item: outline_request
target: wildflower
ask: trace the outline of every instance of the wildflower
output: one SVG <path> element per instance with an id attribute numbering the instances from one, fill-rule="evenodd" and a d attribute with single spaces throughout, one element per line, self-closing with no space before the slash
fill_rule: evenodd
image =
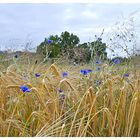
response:
<path id="1" fill-rule="evenodd" d="M 96 60 L 96 64 L 100 64 L 102 63 L 98 60 Z"/>
<path id="2" fill-rule="evenodd" d="M 96 84 L 98 87 L 101 83 L 101 81 L 100 80 L 96 80 Z"/>
<path id="3" fill-rule="evenodd" d="M 100 37 L 96 40 L 101 41 L 102 41 L 102 37 L 101 39 Z"/>
<path id="4" fill-rule="evenodd" d="M 115 56 L 115 54 L 112 55 Z"/>
<path id="5" fill-rule="evenodd" d="M 62 90 L 63 89 L 60 89 L 58 90 L 61 96 L 60 97 L 61 100 L 64 100 L 65 99 L 65 95 Z"/>
<path id="6" fill-rule="evenodd" d="M 99 71 L 102 69 L 99 67 L 97 67 L 96 70 Z"/>
<path id="7" fill-rule="evenodd" d="M 88 73 L 92 72 L 92 70 L 91 69 L 87 69 Z"/>
<path id="8" fill-rule="evenodd" d="M 39 73 L 35 73 L 36 78 L 37 77 L 40 77 L 42 75 Z"/>
<path id="9" fill-rule="evenodd" d="M 62 75 L 63 77 L 67 77 L 68 76 L 68 72 L 63 72 Z"/>
<path id="10" fill-rule="evenodd" d="M 124 77 L 129 77 L 129 74 L 127 73 L 122 76 Z"/>
<path id="11" fill-rule="evenodd" d="M 87 75 L 91 72 L 93 71 L 90 69 L 83 69 L 85 70 L 80 70 L 80 71 L 83 75 Z"/>
<path id="12" fill-rule="evenodd" d="M 66 94 L 62 93 L 60 99 L 63 100 L 65 99 L 65 95 Z"/>
<path id="13" fill-rule="evenodd" d="M 30 92 L 32 90 L 27 86 L 23 85 L 19 87 L 21 88 L 20 89 L 24 92 Z"/>
<path id="14" fill-rule="evenodd" d="M 54 42 L 52 40 L 48 40 L 49 45 L 50 44 Z"/>
<path id="15" fill-rule="evenodd" d="M 118 59 L 116 59 L 112 61 L 116 64 L 120 64 L 121 62 L 121 60 L 117 58 Z"/>
<path id="16" fill-rule="evenodd" d="M 86 70 L 80 70 L 80 71 L 83 75 L 87 75 L 88 73 L 88 71 Z"/>
<path id="17" fill-rule="evenodd" d="M 60 89 L 57 91 L 60 93 L 64 92 Z"/>

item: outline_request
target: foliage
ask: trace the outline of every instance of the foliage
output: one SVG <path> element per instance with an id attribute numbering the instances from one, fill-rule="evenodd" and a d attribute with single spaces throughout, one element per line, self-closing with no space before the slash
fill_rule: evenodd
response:
<path id="1" fill-rule="evenodd" d="M 76 46 L 76 44 L 77 46 L 80 41 L 79 37 L 77 36 L 72 33 L 70 34 L 69 32 L 65 31 L 66 32 L 62 32 L 60 37 L 61 39 L 61 43 L 60 43 L 62 48 L 72 48 Z"/>
<path id="2" fill-rule="evenodd" d="M 89 47 L 88 43 L 81 43 L 83 44 L 79 44 L 78 47 L 84 48 L 88 48 Z"/>
<path id="3" fill-rule="evenodd" d="M 102 33 L 100 37 L 97 37 L 95 34 L 96 40 L 91 42 L 79 44 L 78 47 L 81 48 L 88 48 L 90 53 L 87 54 L 90 55 L 90 60 L 93 61 L 96 59 L 100 59 L 105 60 L 107 59 L 107 52 L 106 51 L 107 47 L 106 43 L 103 43 L 102 40 L 101 36 L 102 36 L 103 32 Z"/>
<path id="4" fill-rule="evenodd" d="M 91 54 L 92 56 L 90 57 L 93 57 L 95 59 L 100 59 L 98 58 L 105 60 L 103 59 L 107 59 L 107 54 L 106 50 L 107 46 L 106 43 L 102 43 L 102 41 L 101 40 L 97 40 L 95 41 L 90 43 Z"/>
<path id="5" fill-rule="evenodd" d="M 44 55 L 45 58 L 47 54 L 48 56 L 47 52 L 48 54 L 49 52 L 49 57 L 53 58 L 59 56 L 61 53 L 62 49 L 71 48 L 72 48 L 78 44 L 80 40 L 79 39 L 77 36 L 71 33 L 71 35 L 69 32 L 65 31 L 66 32 L 62 32 L 60 36 L 60 37 L 57 35 L 54 36 L 54 35 L 49 36 L 49 38 L 45 38 L 45 39 L 37 48 L 37 53 Z M 49 45 L 48 40 L 52 40 L 53 42 L 50 44 Z"/>
<path id="6" fill-rule="evenodd" d="M 85 58 L 85 60 L 88 61 L 90 56 L 90 60 L 99 58 L 104 60 L 107 59 L 107 55 L 106 48 L 107 48 L 106 44 L 102 42 L 102 38 L 100 37 L 99 37 L 94 41 L 90 43 L 91 42 L 86 43 L 86 42 L 82 44 L 79 44 L 80 40 L 78 36 L 77 36 L 72 33 L 70 33 L 66 31 L 61 33 L 60 38 L 58 35 L 52 36 L 54 35 L 49 36 L 49 38 L 45 38 L 45 39 L 37 48 L 37 52 L 40 54 L 44 55 L 44 57 L 50 57 L 52 58 L 57 57 L 64 54 L 67 55 L 71 54 L 72 49 L 77 47 L 78 49 L 79 47 L 79 54 L 80 52 L 84 53 L 84 55 L 82 53 L 81 56 L 83 55 L 84 56 L 84 58 L 81 58 L 77 61 L 80 61 Z M 75 57 L 79 56 L 73 52 L 72 56 Z M 48 40 L 52 40 L 52 42 L 50 43 L 48 43 Z M 81 49 L 85 48 L 85 52 L 82 50 L 80 50 L 81 47 Z M 88 56 L 85 57 L 85 55 L 86 55 Z M 70 52 L 67 51 L 69 50 Z M 75 59 L 77 59 L 76 57 Z"/>
<path id="7" fill-rule="evenodd" d="M 58 56 L 60 53 L 60 44 L 59 43 L 60 39 L 56 34 L 55 36 L 51 35 L 48 39 L 46 37 L 45 39 L 37 48 L 37 53 L 38 53 L 44 56 L 44 57 L 48 56 L 49 57 L 53 57 L 53 58 Z M 49 45 L 48 40 L 52 40 L 53 42 L 50 44 Z"/>

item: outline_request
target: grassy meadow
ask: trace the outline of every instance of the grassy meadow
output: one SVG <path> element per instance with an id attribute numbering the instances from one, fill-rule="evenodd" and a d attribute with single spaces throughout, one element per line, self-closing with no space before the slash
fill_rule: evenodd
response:
<path id="1" fill-rule="evenodd" d="M 9 60 L 0 62 L 0 136 L 5 137 L 41 137 L 43 136 L 60 137 L 118 137 L 122 136 L 129 137 L 140 136 L 140 71 L 139 66 L 135 67 L 134 68 L 133 63 L 125 64 L 110 64 L 107 62 L 102 62 L 99 64 L 88 64 L 78 65 L 69 64 L 62 59 L 57 61 L 45 63 L 37 62 L 35 57 L 30 58 L 27 56 L 19 57 L 17 58 L 13 58 Z M 80 71 L 85 69 L 92 70 L 88 73 L 84 74 Z M 29 90 L 24 92 L 21 86 L 27 86 Z"/>

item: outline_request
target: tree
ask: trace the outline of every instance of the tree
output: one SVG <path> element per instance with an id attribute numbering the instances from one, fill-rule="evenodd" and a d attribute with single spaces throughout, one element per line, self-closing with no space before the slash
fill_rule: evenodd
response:
<path id="1" fill-rule="evenodd" d="M 66 32 L 62 32 L 60 37 L 61 43 L 60 43 L 62 48 L 72 48 L 76 46 L 77 45 L 79 45 L 77 44 L 81 41 L 80 40 L 78 36 L 73 34 L 73 33 L 70 34 L 69 32 L 65 31 Z"/>
<path id="2" fill-rule="evenodd" d="M 54 35 L 50 35 L 49 37 L 44 39 L 44 40 L 37 48 L 37 53 L 41 54 L 46 58 L 50 57 L 53 58 L 57 57 L 60 53 L 61 49 L 60 51 L 60 37 L 59 39 L 58 35 L 52 36 Z M 51 42 L 53 43 L 49 43 L 49 40 L 53 41 Z"/>
<path id="3" fill-rule="evenodd" d="M 88 48 L 88 46 L 89 48 L 88 43 L 81 43 L 83 44 L 79 44 L 78 47 L 84 48 Z"/>
<path id="4" fill-rule="evenodd" d="M 50 35 L 47 39 L 46 37 L 42 43 L 40 43 L 40 44 L 37 48 L 37 53 L 42 54 L 45 58 L 50 57 L 52 58 L 57 57 L 61 54 L 62 50 L 62 49 L 71 48 L 75 47 L 79 42 L 80 41 L 79 37 L 71 33 L 71 35 L 69 32 L 65 31 L 66 32 L 62 32 L 60 37 L 57 35 Z M 51 44 L 47 41 L 50 40 L 53 42 Z"/>

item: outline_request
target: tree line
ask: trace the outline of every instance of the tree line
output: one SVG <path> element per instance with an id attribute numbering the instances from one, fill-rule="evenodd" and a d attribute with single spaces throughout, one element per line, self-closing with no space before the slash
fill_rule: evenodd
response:
<path id="1" fill-rule="evenodd" d="M 91 42 L 85 42 L 81 44 L 80 43 L 80 38 L 76 35 L 72 34 L 74 33 L 70 33 L 67 31 L 64 32 L 62 32 L 60 36 L 56 35 L 51 35 L 47 38 L 45 38 L 43 42 L 39 43 L 41 44 L 37 46 L 37 53 L 38 53 L 44 56 L 44 58 L 47 57 L 52 58 L 61 57 L 62 53 L 64 53 L 68 50 L 73 50 L 71 49 L 78 48 L 85 49 L 86 53 L 88 51 L 87 55 L 91 56 L 87 58 L 92 59 L 99 59 L 97 58 L 103 59 L 107 59 L 107 54 L 106 50 L 107 46 L 105 42 L 104 44 L 101 37 L 96 37 L 96 40 L 95 40 Z"/>

